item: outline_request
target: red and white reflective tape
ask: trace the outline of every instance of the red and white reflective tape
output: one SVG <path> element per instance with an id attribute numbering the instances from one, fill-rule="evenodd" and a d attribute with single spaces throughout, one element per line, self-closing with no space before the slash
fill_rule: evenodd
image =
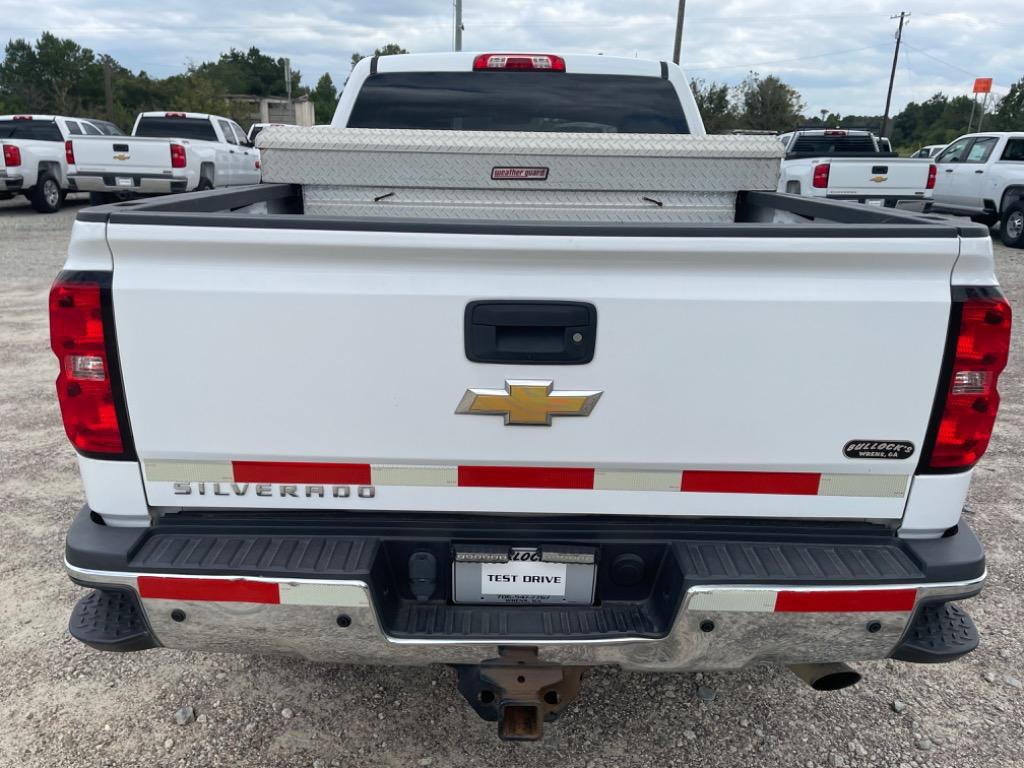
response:
<path id="1" fill-rule="evenodd" d="M 354 607 L 367 606 L 369 602 L 364 586 L 356 584 L 340 584 L 305 582 L 283 582 L 237 578 L 221 578 L 174 576 L 155 576 L 139 575 L 137 579 L 137 590 L 142 599 L 164 599 L 185 602 L 222 602 L 313 606 Z"/>
<path id="2" fill-rule="evenodd" d="M 163 460 L 147 460 L 144 465 L 148 482 L 213 482 L 236 483 L 398 486 L 640 491 L 903 498 L 910 479 L 905 475 L 699 470 L 633 470 L 587 467 L 549 467 L 502 465 L 411 465 L 352 463 L 236 461 L 200 462 Z"/>
<path id="3" fill-rule="evenodd" d="M 144 599 L 159 599 L 183 602 L 215 602 L 312 606 L 357 607 L 370 605 L 365 585 L 316 582 L 295 582 L 239 578 L 139 575 L 136 580 L 139 596 Z M 687 610 L 714 612 L 795 613 L 858 613 L 911 612 L 916 605 L 917 589 L 912 587 L 832 589 L 801 589 L 696 587 L 687 603 Z"/>
<path id="4" fill-rule="evenodd" d="M 775 590 L 752 588 L 735 589 L 723 588 L 703 591 L 699 589 L 690 597 L 687 608 L 694 611 L 798 613 L 908 612 L 913 610 L 916 603 L 917 588 L 827 589 L 808 590 L 788 589 Z"/>

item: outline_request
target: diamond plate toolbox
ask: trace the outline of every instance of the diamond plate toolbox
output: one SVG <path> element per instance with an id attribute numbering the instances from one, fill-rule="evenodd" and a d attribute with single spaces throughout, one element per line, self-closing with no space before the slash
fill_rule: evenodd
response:
<path id="1" fill-rule="evenodd" d="M 283 126 L 265 129 L 259 136 L 264 181 L 303 185 L 305 214 L 316 215 L 584 221 L 665 222 L 733 222 L 736 194 L 740 190 L 776 190 L 783 147 L 772 136 L 701 136 L 654 134 L 594 134 L 389 130 Z"/>

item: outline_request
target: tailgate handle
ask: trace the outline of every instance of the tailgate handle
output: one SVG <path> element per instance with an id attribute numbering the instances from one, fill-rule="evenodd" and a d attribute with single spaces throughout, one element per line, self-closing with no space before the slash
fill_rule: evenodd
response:
<path id="1" fill-rule="evenodd" d="M 119 144 L 115 143 L 113 146 L 113 151 L 118 152 L 129 152 L 129 144 Z"/>
<path id="2" fill-rule="evenodd" d="M 872 166 L 872 174 L 888 174 L 888 166 Z"/>
<path id="3" fill-rule="evenodd" d="M 597 316 L 596 307 L 589 303 L 565 301 L 502 300 L 469 302 L 465 311 L 465 354 L 470 361 L 484 363 L 570 365 L 591 363 L 595 351 Z"/>

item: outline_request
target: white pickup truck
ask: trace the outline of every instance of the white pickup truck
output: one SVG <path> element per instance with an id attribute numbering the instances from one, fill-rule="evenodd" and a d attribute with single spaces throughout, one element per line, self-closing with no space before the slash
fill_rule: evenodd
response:
<path id="1" fill-rule="evenodd" d="M 934 196 L 934 207 L 937 211 L 970 216 L 975 220 L 989 226 L 999 223 L 1001 239 L 1007 247 L 1024 248 L 1024 132 L 987 132 L 960 137 L 949 145 L 936 159 L 939 171 Z"/>
<path id="2" fill-rule="evenodd" d="M 8 199 L 20 193 L 29 200 L 36 211 L 50 213 L 59 210 L 68 192 L 75 192 L 76 188 L 70 176 L 74 169 L 74 158 L 70 143 L 71 137 L 89 135 L 98 137 L 115 126 L 106 122 L 66 116 L 26 114 L 20 115 L 0 115 L 0 199 Z"/>
<path id="3" fill-rule="evenodd" d="M 650 673 L 785 664 L 819 691 L 841 688 L 860 679 L 844 662 L 891 658 L 912 662 L 948 662 L 974 650 L 979 634 L 957 602 L 980 592 L 986 575 L 983 549 L 961 514 L 975 464 L 987 449 L 998 406 L 997 379 L 1007 360 L 1011 314 L 994 276 L 991 242 L 983 226 L 775 192 L 781 150 L 774 138 L 706 136 L 685 75 L 671 63 L 571 54 L 441 54 L 367 58 L 353 68 L 331 128 L 268 128 L 259 139 L 270 184 L 93 208 L 79 212 L 66 263 L 50 295 L 52 347 L 60 363 L 57 391 L 66 432 L 76 449 L 87 500 L 67 535 L 65 562 L 71 579 L 90 590 L 74 608 L 69 631 L 82 642 L 107 652 L 165 648 L 297 655 L 326 662 L 455 665 L 466 701 L 507 739 L 532 739 L 571 702 L 585 667 L 607 663 Z"/>
<path id="4" fill-rule="evenodd" d="M 77 168 L 70 176 L 78 189 L 89 192 L 93 204 L 136 195 L 164 194 L 259 183 L 261 174 L 259 153 L 238 125 L 230 119 L 209 114 L 178 112 L 144 112 L 137 117 L 130 137 L 89 137 L 72 141 Z"/>
<path id="5" fill-rule="evenodd" d="M 917 159 L 901 158 L 895 153 L 881 150 L 878 139 L 869 131 L 841 129 L 817 129 L 791 132 L 778 136 L 786 151 L 778 191 L 813 197 L 820 197 L 865 203 L 872 205 L 923 211 L 929 206 L 936 179 L 936 165 Z"/>

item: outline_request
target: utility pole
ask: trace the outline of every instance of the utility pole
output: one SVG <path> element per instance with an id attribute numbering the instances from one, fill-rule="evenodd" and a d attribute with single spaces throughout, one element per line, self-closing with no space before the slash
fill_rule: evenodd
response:
<path id="1" fill-rule="evenodd" d="M 462 50 L 462 33 L 463 29 L 462 16 L 462 0 L 454 0 L 454 50 L 458 52 Z"/>
<path id="2" fill-rule="evenodd" d="M 683 33 L 685 10 L 686 0 L 679 0 L 677 15 L 677 19 L 674 46 L 673 62 L 679 66 L 681 57 L 681 46 Z"/>
<path id="3" fill-rule="evenodd" d="M 109 58 L 105 58 L 103 62 L 104 74 L 105 107 L 106 119 L 110 121 L 114 121 L 113 106 L 112 73 L 112 67 Z"/>
<path id="4" fill-rule="evenodd" d="M 897 66 L 902 34 L 905 24 L 905 20 L 911 16 L 910 12 L 902 11 L 897 15 L 891 15 L 891 19 L 899 18 L 899 24 L 896 36 L 896 43 L 886 101 L 885 109 L 880 131 L 880 136 L 884 137 L 887 135 L 892 93 Z"/>

